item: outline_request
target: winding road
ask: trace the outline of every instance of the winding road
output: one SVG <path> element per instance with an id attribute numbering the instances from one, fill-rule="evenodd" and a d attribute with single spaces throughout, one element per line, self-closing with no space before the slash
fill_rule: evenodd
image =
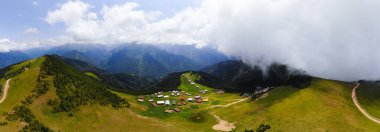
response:
<path id="1" fill-rule="evenodd" d="M 6 99 L 8 92 L 10 86 L 9 83 L 11 79 L 11 78 L 7 80 L 5 86 L 3 90 L 3 95 L 0 101 L 0 104 Z"/>
<path id="2" fill-rule="evenodd" d="M 353 88 L 352 93 L 352 99 L 354 103 L 361 113 L 366 117 L 372 121 L 378 124 L 380 124 L 380 119 L 377 118 L 371 115 L 363 108 L 361 106 L 356 96 L 356 90 L 360 85 L 360 83 L 356 83 L 358 84 Z"/>
<path id="3" fill-rule="evenodd" d="M 228 121 L 224 120 L 223 120 L 218 116 L 213 113 L 210 112 L 211 116 L 212 114 L 218 122 L 218 124 L 214 125 L 212 128 L 217 131 L 230 131 L 236 128 L 234 124 L 235 123 L 229 123 Z M 228 107 L 232 105 L 234 105 L 241 102 L 245 101 L 252 98 L 248 97 L 244 99 L 241 99 L 237 101 L 224 105 L 214 105 L 210 107 L 209 107 L 206 109 L 213 108 L 223 108 Z"/>

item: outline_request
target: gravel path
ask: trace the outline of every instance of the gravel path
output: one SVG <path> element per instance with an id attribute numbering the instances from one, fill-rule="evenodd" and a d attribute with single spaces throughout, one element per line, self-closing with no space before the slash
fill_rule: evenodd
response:
<path id="1" fill-rule="evenodd" d="M 377 118 L 371 115 L 363 108 L 361 106 L 356 96 L 356 90 L 360 85 L 360 83 L 356 83 L 358 84 L 353 88 L 352 93 L 352 98 L 354 103 L 361 113 L 366 117 L 372 121 L 376 123 L 380 124 L 380 119 Z"/>
<path id="2" fill-rule="evenodd" d="M 3 91 L 3 95 L 0 101 L 0 105 L 7 97 L 8 92 L 10 85 L 9 87 L 9 83 L 11 79 L 11 78 L 7 80 Z"/>

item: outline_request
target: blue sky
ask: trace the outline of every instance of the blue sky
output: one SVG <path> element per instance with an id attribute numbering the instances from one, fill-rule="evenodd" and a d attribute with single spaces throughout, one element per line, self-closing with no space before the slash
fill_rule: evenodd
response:
<path id="1" fill-rule="evenodd" d="M 53 38 L 60 35 L 64 34 L 64 26 L 61 24 L 49 25 L 44 19 L 49 11 L 55 10 L 61 5 L 69 1 L 67 0 L 1 0 L 0 3 L 0 38 L 5 38 L 10 39 L 14 41 L 19 41 L 36 40 Z M 146 10 L 156 10 L 161 12 L 163 17 L 169 17 L 181 10 L 187 7 L 197 6 L 201 2 L 198 0 L 81 0 L 91 5 L 91 10 L 97 12 L 105 5 L 109 6 L 122 4 L 128 2 L 134 2 L 140 5 L 137 9 Z M 38 29 L 38 33 L 30 34 L 23 32 L 28 28 L 34 28 Z"/>

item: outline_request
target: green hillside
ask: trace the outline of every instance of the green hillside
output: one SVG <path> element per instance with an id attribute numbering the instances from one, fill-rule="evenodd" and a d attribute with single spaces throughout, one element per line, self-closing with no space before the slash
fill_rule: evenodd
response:
<path id="1" fill-rule="evenodd" d="M 355 84 L 320 79 L 314 79 L 309 88 L 299 89 L 288 86 L 274 88 L 255 100 L 248 98 L 241 97 L 239 93 L 225 93 L 195 82 L 202 77 L 192 73 L 181 74 L 179 89 L 183 90 L 180 96 L 171 95 L 171 92 L 163 92 L 163 95 L 169 95 L 169 98 L 159 98 L 155 95 L 143 95 L 144 102 L 137 101 L 141 96 L 127 94 L 110 90 L 110 86 L 102 83 L 97 79 L 66 64 L 58 56 L 47 56 L 14 65 L 1 75 L 0 83 L 4 86 L 7 78 L 11 78 L 9 91 L 6 100 L 0 104 L 0 130 L 10 132 L 23 130 L 30 131 L 63 131 L 67 132 L 86 131 L 206 131 L 213 131 L 221 129 L 221 121 L 227 122 L 228 128 L 238 131 L 243 131 L 247 129 L 255 129 L 262 124 L 267 124 L 271 126 L 270 131 L 380 131 L 380 127 L 363 116 L 354 105 L 351 98 L 351 91 Z M 371 114 L 378 116 L 378 102 L 372 100 L 378 100 L 375 85 L 364 85 L 358 89 L 358 99 Z M 160 105 L 156 107 L 152 106 L 152 102 L 147 102 L 152 96 L 155 102 L 161 100 L 175 100 L 186 104 L 181 106 L 172 104 L 168 106 Z M 202 103 L 188 102 L 186 98 L 192 98 L 196 95 L 202 95 Z M 178 108 L 181 112 L 165 113 L 165 110 Z M 199 93 L 206 90 L 209 92 Z M 179 100 L 184 97 L 184 101 Z"/>
<path id="2" fill-rule="evenodd" d="M 225 119 L 236 122 L 238 130 L 249 128 L 254 128 L 263 123 L 270 124 L 275 131 L 379 131 L 380 129 L 379 125 L 372 122 L 363 116 L 357 109 L 353 103 L 351 97 L 351 91 L 354 85 L 346 83 L 319 79 L 315 79 L 310 87 L 301 90 L 290 87 L 285 87 L 277 88 L 270 92 L 267 97 L 256 101 L 243 103 L 215 111 L 219 115 L 224 115 Z"/>
<path id="3" fill-rule="evenodd" d="M 177 114 L 165 114 L 163 108 L 157 108 L 153 107 L 148 103 L 140 103 L 136 101 L 137 97 L 119 93 L 130 100 L 131 104 L 131 109 L 139 113 L 149 117 L 156 118 L 176 124 L 183 124 L 184 127 L 193 127 L 188 119 L 188 113 L 203 110 L 209 113 L 214 113 L 224 120 L 235 124 L 237 131 L 243 131 L 247 129 L 254 129 L 263 124 L 268 124 L 272 127 L 271 131 L 380 131 L 379 125 L 374 123 L 363 116 L 354 105 L 351 98 L 351 91 L 355 84 L 353 84 L 321 79 L 314 79 L 310 87 L 303 89 L 299 89 L 291 87 L 279 87 L 272 90 L 257 100 L 253 101 L 247 101 L 239 103 L 223 108 L 216 107 L 212 109 L 212 106 L 229 104 L 240 99 L 239 94 L 232 94 L 228 93 L 218 94 L 214 92 L 204 95 L 210 99 L 210 103 L 202 103 L 199 108 L 192 110 L 192 107 L 184 108 L 185 111 Z M 196 79 L 197 76 L 187 74 L 181 77 L 182 83 L 179 87 L 184 90 L 189 91 L 189 93 L 195 93 L 196 90 L 187 82 L 186 76 Z M 212 127 L 217 123 L 212 116 L 206 116 L 212 120 L 203 123 L 202 128 L 208 131 L 213 131 Z M 195 128 L 201 128 L 198 126 Z"/>

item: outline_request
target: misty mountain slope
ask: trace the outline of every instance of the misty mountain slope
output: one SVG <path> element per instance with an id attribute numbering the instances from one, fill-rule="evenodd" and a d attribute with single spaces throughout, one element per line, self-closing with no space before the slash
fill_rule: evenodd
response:
<path id="1" fill-rule="evenodd" d="M 274 63 L 267 67 L 267 71 L 264 72 L 260 67 L 256 66 L 251 66 L 241 61 L 225 61 L 210 66 L 202 70 L 202 71 L 222 80 L 224 83 L 216 87 L 224 89 L 228 91 L 235 92 L 250 91 L 255 90 L 256 87 L 260 86 L 264 87 L 271 86 L 280 86 L 291 85 L 295 87 L 304 88 L 311 84 L 310 83 L 312 77 L 306 74 L 301 71 L 295 70 L 291 70 L 285 65 Z"/>
<path id="2" fill-rule="evenodd" d="M 73 59 L 77 60 L 91 63 L 95 63 L 96 62 L 85 55 L 85 54 L 77 50 L 71 50 L 73 51 L 69 51 L 63 54 L 62 57 L 66 58 Z"/>
<path id="3" fill-rule="evenodd" d="M 62 60 L 69 65 L 70 65 L 84 73 L 86 72 L 91 73 L 95 75 L 99 78 L 101 82 L 105 83 L 108 85 L 112 86 L 112 89 L 117 91 L 133 94 L 145 93 L 149 91 L 153 93 L 153 89 L 149 89 L 157 80 L 153 78 L 140 76 L 124 73 L 111 73 L 104 70 L 100 69 L 94 65 L 89 63 L 73 59 L 68 59 L 66 58 Z"/>
<path id="4" fill-rule="evenodd" d="M 261 81 L 263 77 L 262 78 L 262 73 L 258 66 L 253 68 L 250 66 L 241 61 L 224 61 L 210 66 L 202 70 L 203 71 L 212 75 L 220 78 L 225 81 L 230 82 L 232 82 L 238 80 L 243 76 L 247 75 L 248 74 L 256 74 L 259 81 Z"/>
<path id="5" fill-rule="evenodd" d="M 104 58 L 108 55 L 109 51 L 109 50 L 106 46 L 97 44 L 67 44 L 65 45 L 57 46 L 47 50 L 45 50 L 45 54 L 54 54 L 62 56 L 73 59 L 78 59 L 82 61 L 89 62 L 97 66 L 102 66 L 100 65 Z"/>
<path id="6" fill-rule="evenodd" d="M 181 47 L 172 49 L 164 49 L 161 47 L 152 45 L 136 44 L 122 44 L 115 46 L 109 46 L 93 44 L 88 44 L 78 45 L 68 44 L 54 47 L 46 51 L 46 54 L 56 54 L 68 58 L 87 62 L 96 66 L 109 72 L 133 74 L 140 76 L 150 76 L 158 79 L 159 78 L 169 73 L 190 70 L 198 70 L 219 61 L 226 60 L 226 56 L 212 49 L 199 49 L 192 46 Z"/>
<path id="7" fill-rule="evenodd" d="M 30 57 L 26 54 L 20 51 L 12 51 L 8 52 L 1 52 L 0 55 L 0 68 L 2 68 L 16 63 L 30 59 Z"/>
<path id="8" fill-rule="evenodd" d="M 155 78 L 159 78 L 171 72 L 175 72 L 189 70 L 194 70 L 201 69 L 202 65 L 195 62 L 183 56 L 177 55 L 172 54 L 152 46 L 146 45 L 129 45 L 119 50 L 115 51 L 103 64 L 105 69 L 111 72 L 121 72 L 133 74 L 140 76 L 151 76 Z"/>
<path id="9" fill-rule="evenodd" d="M 158 45 L 158 48 L 162 49 L 170 53 L 176 54 L 177 55 L 181 55 L 186 57 L 198 63 L 205 65 L 210 65 L 223 61 L 228 60 L 228 57 L 222 53 L 221 53 L 214 49 L 207 47 L 197 48 L 193 45 Z"/>

